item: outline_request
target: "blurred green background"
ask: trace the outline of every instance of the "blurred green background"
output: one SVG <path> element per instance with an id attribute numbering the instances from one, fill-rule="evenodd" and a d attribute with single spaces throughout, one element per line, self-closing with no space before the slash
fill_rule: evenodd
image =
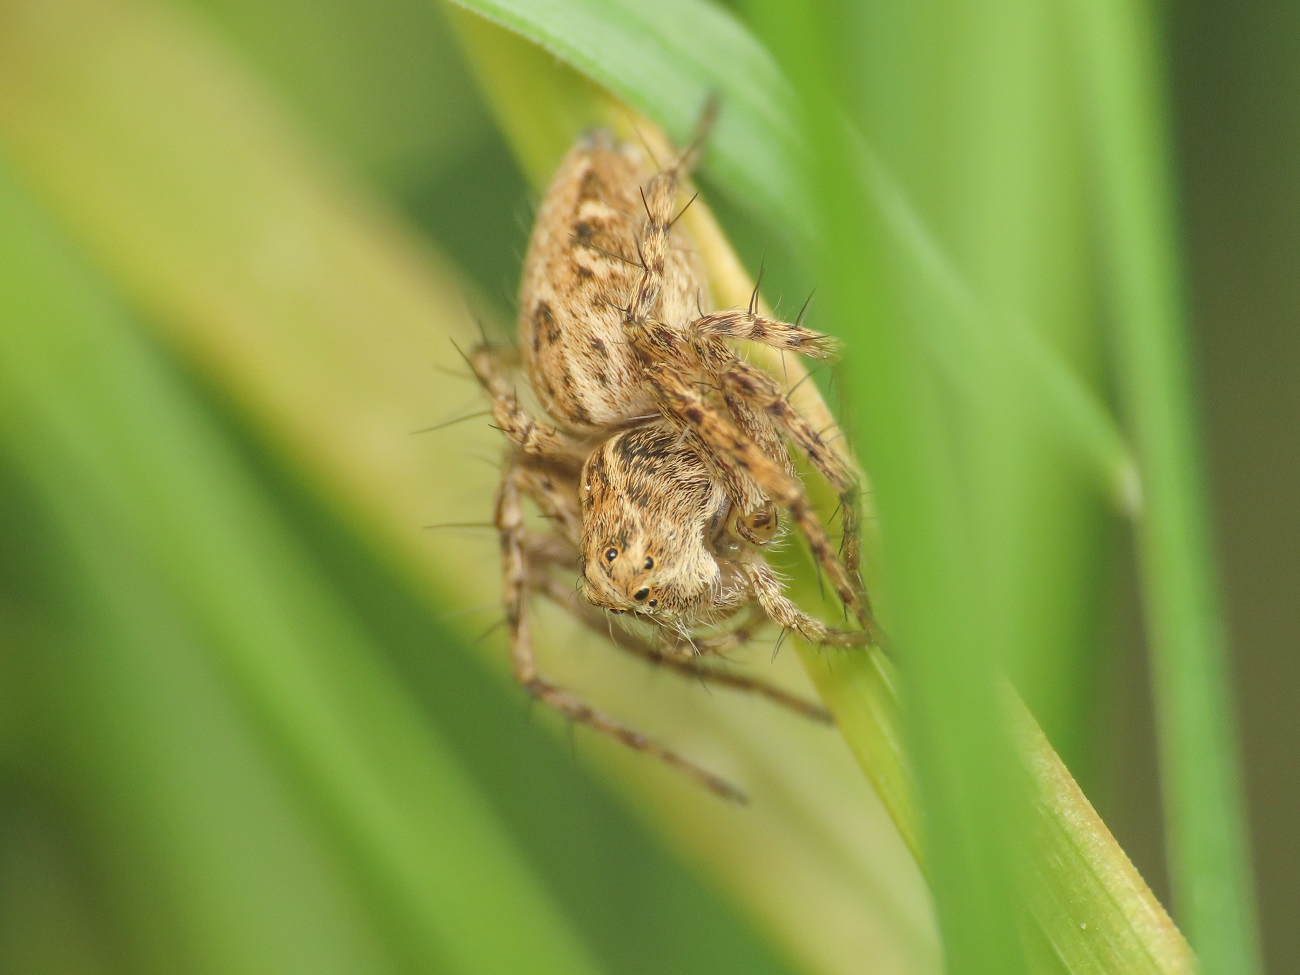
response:
<path id="1" fill-rule="evenodd" d="M 430 1 L 0 0 L 0 972 L 938 971 L 938 938 L 919 871 L 836 737 L 753 702 L 678 683 L 620 659 L 552 613 L 539 623 L 556 671 L 612 710 L 742 780 L 757 799 L 752 811 L 728 810 L 662 771 L 531 711 L 508 680 L 496 608 L 495 545 L 488 531 L 419 527 L 486 519 L 499 442 L 477 422 L 411 435 L 479 408 L 448 341 L 473 341 L 476 317 L 505 332 L 535 195 L 487 110 L 441 8 Z M 1300 7 L 1189 2 L 1163 9 L 1200 404 L 1230 635 L 1268 970 L 1300 972 L 1294 905 L 1300 901 L 1296 708 L 1300 523 L 1300 327 Z M 1024 664 L 1026 694 L 1084 790 L 1155 891 L 1168 903 L 1149 685 L 1128 545 L 1096 499 L 1076 500 L 1059 542 L 1079 558 L 1066 659 L 1046 677 Z M 790 314 L 814 285 L 763 219 L 717 192 L 718 211 L 751 270 L 767 253 L 767 294 Z M 1061 322 L 1059 340 L 1089 375 L 1106 356 L 1082 323 Z M 772 665 L 780 680 L 808 690 L 792 653 Z M 920 190 L 923 212 L 946 213 Z"/>
<path id="2" fill-rule="evenodd" d="M 1213 515 L 1231 639 L 1267 968 L 1275 972 L 1296 971 L 1300 934 L 1289 918 L 1300 894 L 1300 843 L 1292 827 L 1300 804 L 1300 776 L 1292 750 L 1300 735 L 1300 718 L 1289 699 L 1300 665 L 1291 650 L 1300 634 L 1300 614 L 1289 595 L 1300 583 L 1300 520 L 1295 499 L 1300 451 L 1294 430 L 1300 407 L 1300 295 L 1294 271 L 1300 256 L 1300 130 L 1300 9 L 1287 3 L 1222 4 L 1194 2 L 1166 7 L 1179 184 L 1201 411 Z M 1146 678 L 1137 636 L 1136 612 L 1130 602 L 1111 690 L 1123 704 L 1108 736 L 1098 803 L 1105 819 L 1154 885 L 1162 883 L 1149 719 L 1144 707 Z"/>

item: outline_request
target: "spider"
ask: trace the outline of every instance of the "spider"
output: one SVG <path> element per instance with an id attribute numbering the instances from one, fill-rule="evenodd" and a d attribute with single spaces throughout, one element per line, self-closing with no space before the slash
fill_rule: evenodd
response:
<path id="1" fill-rule="evenodd" d="M 467 358 L 491 399 L 494 422 L 510 443 L 494 510 L 502 557 L 506 614 L 515 678 L 536 698 L 587 725 L 677 767 L 727 799 L 744 800 L 736 787 L 591 707 L 539 674 L 531 647 L 529 595 L 538 593 L 565 605 L 587 625 L 605 631 L 608 612 L 651 623 L 654 639 L 608 627 L 618 646 L 680 671 L 758 693 L 812 717 L 826 719 L 824 711 L 765 683 L 704 665 L 701 658 L 744 644 L 768 619 L 818 645 L 861 646 L 875 639 L 871 610 L 858 579 L 857 483 L 847 466 L 795 409 L 773 377 L 739 358 L 726 340 L 745 339 L 820 359 L 834 354 L 834 342 L 824 334 L 757 314 L 757 289 L 748 309 L 702 313 L 708 290 L 688 237 L 673 227 L 679 215 L 679 185 L 697 158 L 713 113 L 707 109 L 691 146 L 666 168 L 651 170 L 638 150 L 601 131 L 583 137 L 562 162 L 539 208 L 525 263 L 520 297 L 519 354 L 483 344 Z M 776 536 L 782 509 L 802 534 L 842 602 L 864 629 L 836 631 L 797 609 L 762 554 Z M 842 559 L 814 512 L 790 458 L 786 444 L 791 442 L 838 493 L 844 514 Z M 539 421 L 522 408 L 510 378 L 518 365 L 546 416 Z M 585 605 L 575 604 L 553 570 L 571 569 L 580 564 Z M 531 531 L 524 522 L 522 498 L 528 497 L 552 524 L 550 532 Z"/>

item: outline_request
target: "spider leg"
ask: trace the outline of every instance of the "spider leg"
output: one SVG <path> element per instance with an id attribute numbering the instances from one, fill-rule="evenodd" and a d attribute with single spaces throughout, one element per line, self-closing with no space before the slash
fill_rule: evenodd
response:
<path id="1" fill-rule="evenodd" d="M 513 445 L 526 455 L 551 458 L 561 457 L 580 464 L 588 449 L 584 443 L 553 426 L 539 422 L 520 406 L 511 384 L 507 353 L 502 349 L 488 345 L 479 345 L 466 358 L 479 381 L 490 397 L 495 424 Z"/>
<path id="2" fill-rule="evenodd" d="M 831 723 L 832 719 L 827 709 L 775 685 L 757 678 L 707 665 L 693 653 L 688 656 L 654 644 L 636 634 L 616 628 L 612 633 L 614 643 L 622 650 L 675 673 L 734 690 L 753 693 L 803 716 L 820 722 Z M 533 582 L 534 589 L 570 613 L 585 626 L 603 636 L 612 635 L 607 628 L 605 614 L 575 596 L 558 580 L 549 574 Z"/>
<path id="3" fill-rule="evenodd" d="M 756 599 L 773 622 L 786 629 L 793 630 L 809 642 L 821 646 L 845 648 L 861 648 L 872 642 L 872 633 L 870 629 L 850 631 L 834 630 L 800 610 L 785 594 L 780 582 L 766 562 L 760 559 L 745 565 Z"/>
<path id="4" fill-rule="evenodd" d="M 747 310 L 730 310 L 704 315 L 688 326 L 688 331 L 697 336 L 744 339 L 753 341 L 781 350 L 789 350 L 817 359 L 833 358 L 838 350 L 838 342 L 832 337 L 795 324 L 770 319 Z"/>
<path id="5" fill-rule="evenodd" d="M 645 752 L 683 773 L 722 798 L 741 804 L 748 802 L 745 794 L 724 779 L 698 766 L 656 741 L 593 709 L 574 694 L 557 686 L 538 671 L 531 641 L 529 625 L 529 570 L 525 555 L 525 528 L 520 500 L 520 484 L 514 467 L 504 473 L 497 498 L 495 519 L 500 535 L 505 609 L 514 678 L 531 696 L 568 717 L 639 751 Z"/>
<path id="6" fill-rule="evenodd" d="M 825 570 L 840 600 L 872 635 L 876 629 L 871 610 L 858 580 L 849 572 L 816 515 L 798 477 L 788 469 L 784 449 L 774 458 L 750 437 L 743 435 L 730 415 L 712 405 L 693 380 L 704 366 L 697 361 L 692 369 L 689 349 L 676 332 L 659 323 L 651 322 L 632 331 L 632 339 L 646 373 L 659 398 L 666 416 L 705 444 L 704 458 L 729 482 L 738 475 L 751 478 L 771 502 L 787 511 L 807 540 L 815 559 Z"/>
<path id="7" fill-rule="evenodd" d="M 740 624 L 729 630 L 692 638 L 688 652 L 685 642 L 680 638 L 664 647 L 664 652 L 677 653 L 689 653 L 694 657 L 724 655 L 748 644 L 769 621 L 767 614 L 750 600 L 750 611 Z M 669 637 L 675 635 L 665 629 L 664 636 Z"/>
<path id="8" fill-rule="evenodd" d="M 642 203 L 647 218 L 642 223 L 638 249 L 642 273 L 625 311 L 625 320 L 630 326 L 644 323 L 657 309 L 662 291 L 665 265 L 670 248 L 669 237 L 672 226 L 680 215 L 676 205 L 679 183 L 691 171 L 698 159 L 716 115 L 717 103 L 711 100 L 705 106 L 697 123 L 696 132 L 690 145 L 673 162 L 656 173 L 641 190 Z"/>
<path id="9" fill-rule="evenodd" d="M 530 563 L 541 553 L 547 562 L 559 558 L 566 560 L 567 567 L 576 567 L 582 527 L 582 515 L 578 501 L 576 472 L 561 465 L 544 461 L 539 458 L 521 457 L 515 462 L 520 491 L 532 500 L 544 517 L 556 527 L 556 533 L 529 535 L 530 542 L 545 544 L 544 553 L 527 552 Z"/>
<path id="10" fill-rule="evenodd" d="M 787 435 L 832 488 L 840 499 L 843 516 L 842 530 L 844 566 L 855 579 L 858 575 L 861 556 L 861 535 L 859 521 L 859 486 L 853 472 L 840 456 L 792 405 L 776 381 L 767 373 L 734 357 L 723 368 L 719 377 L 729 401 L 738 400 L 747 404 L 756 414 L 766 417 Z"/>

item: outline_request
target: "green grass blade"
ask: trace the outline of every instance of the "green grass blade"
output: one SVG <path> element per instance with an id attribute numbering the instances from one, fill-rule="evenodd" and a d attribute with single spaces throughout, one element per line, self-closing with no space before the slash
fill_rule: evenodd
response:
<path id="1" fill-rule="evenodd" d="M 1034 917 L 1044 970 L 1090 973 L 1117 971 L 1178 973 L 1190 971 L 1190 958 L 1181 937 L 1079 791 L 1032 722 L 1026 725 L 1018 704 L 1013 709 L 1015 739 L 1031 779 L 1028 817 L 1040 845 L 1030 881 L 1048 895 L 1034 903 Z M 878 655 L 863 660 L 838 654 L 827 659 L 815 653 L 807 655 L 808 670 L 839 717 L 840 728 L 913 849 L 919 851 L 920 834 L 916 820 L 910 775 L 902 751 L 897 682 L 891 665 Z M 568 78 L 556 81 L 567 96 L 542 89 L 545 75 L 530 67 L 526 83 L 512 86 L 510 66 L 520 62 L 516 57 L 476 58 L 482 71 L 497 72 L 485 80 L 511 137 L 527 144 L 530 131 L 545 130 L 532 113 L 534 92 L 543 106 L 566 97 L 590 99 L 574 125 L 572 103 L 555 122 L 564 132 L 555 138 L 556 152 L 565 144 L 570 130 L 610 114 L 594 93 L 575 88 Z M 715 232 L 697 222 L 692 225 L 723 302 L 745 302 L 752 286 Z M 485 29 L 468 36 L 471 47 L 487 43 L 504 44 Z M 817 420 L 816 404 L 800 403 Z M 705 211 L 697 206 L 684 218 L 689 220 Z M 546 175 L 533 171 L 530 178 L 541 183 Z M 525 160 L 545 154 L 524 150 Z"/>
<path id="2" fill-rule="evenodd" d="M 41 448 L 42 457 L 20 456 L 7 441 L 0 446 L 11 516 L 21 520 L 21 531 L 4 530 L 3 543 L 27 542 L 24 577 L 6 595 L 20 597 L 0 614 L 0 660 L 7 688 L 24 701 L 7 762 L 6 799 L 65 849 L 81 911 L 77 934 L 45 946 L 46 954 L 81 940 L 96 950 L 100 972 L 219 974 L 224 971 L 322 972 L 337 975 L 392 972 L 401 939 L 384 937 L 364 890 L 353 885 L 347 857 L 321 835 L 320 823 L 248 720 L 242 702 L 207 655 L 203 639 L 150 572 L 140 570 L 139 546 L 58 451 Z M 57 964 L 14 963 L 10 952 L 50 935 L 45 908 L 27 894 L 19 906 L 25 926 L 8 903 L 1 913 L 7 971 L 62 972 Z M 30 843 L 7 816 L 4 839 L 10 856 Z"/>
<path id="3" fill-rule="evenodd" d="M 646 4 L 629 0 L 561 2 L 554 0 L 475 0 L 458 4 L 550 51 L 655 121 L 680 142 L 689 137 L 705 99 L 716 90 L 726 108 L 719 117 L 706 154 L 706 166 L 738 201 L 774 216 L 776 225 L 806 240 L 811 231 L 810 210 L 791 176 L 799 154 L 791 93 L 770 57 L 729 13 L 714 5 L 671 0 L 664 4 Z M 691 33 L 684 46 L 683 28 Z"/>
<path id="4" fill-rule="evenodd" d="M 498 616 L 500 578 L 491 532 L 420 532 L 421 524 L 488 518 L 500 435 L 483 424 L 463 424 L 434 435 L 411 437 L 411 431 L 482 408 L 473 381 L 445 377 L 460 368 L 449 340 L 472 343 L 476 333 L 461 283 L 441 255 L 306 143 L 275 98 L 199 25 L 160 5 L 129 0 L 59 0 L 60 17 L 47 17 L 48 0 L 17 4 L 0 37 L 0 135 L 25 180 L 83 248 L 143 310 L 143 318 L 271 453 L 418 591 L 431 611 L 451 612 L 468 636 L 479 634 Z M 868 788 L 826 730 L 744 699 L 658 678 L 543 609 L 538 643 L 551 665 L 608 710 L 737 776 L 762 800 L 748 811 L 731 810 L 659 766 L 578 731 L 571 746 L 564 724 L 538 708 L 531 715 L 561 749 L 619 782 L 628 809 L 762 924 L 762 945 L 775 941 L 787 956 L 833 971 L 852 958 L 931 959 L 936 951 L 920 877 Z M 510 681 L 503 640 L 486 639 L 479 653 L 517 719 L 526 701 Z M 562 786 L 525 767 L 516 783 L 519 798 Z M 621 913 L 605 903 L 612 924 L 656 923 L 654 911 Z M 770 666 L 779 679 L 803 680 L 793 654 Z M 490 201 L 497 210 L 523 211 L 513 194 Z M 495 242 L 502 251 L 518 249 L 524 232 L 513 226 L 516 237 Z"/>
<path id="5" fill-rule="evenodd" d="M 1261 965 L 1225 632 L 1214 573 L 1197 439 L 1167 138 L 1167 120 L 1150 4 L 1135 0 L 1070 4 L 1078 28 L 1079 50 L 1097 172 L 1107 280 L 1110 284 L 1120 385 L 1134 434 L 1149 504 L 1138 525 L 1138 545 L 1156 705 L 1170 867 L 1177 909 L 1206 974 L 1259 972 Z"/>
<path id="6" fill-rule="evenodd" d="M 954 431 L 926 358 L 915 316 L 905 313 L 905 291 L 891 279 L 887 233 L 869 209 L 860 165 L 838 108 L 856 93 L 844 87 L 844 55 L 857 49 L 830 10 L 791 12 L 777 5 L 759 5 L 760 19 L 802 91 L 810 164 L 805 178 L 814 189 L 822 238 L 817 256 L 832 314 L 854 353 L 846 362 L 882 530 L 880 591 L 902 673 L 902 715 L 922 819 L 921 842 L 950 971 L 981 973 L 1028 971 L 1018 930 L 1012 837 L 1020 832 L 1023 800 L 1011 775 L 1010 743 L 1001 724 L 996 683 L 1005 629 L 990 597 L 1001 580 L 998 561 L 980 558 L 983 523 L 967 514 L 961 486 L 981 478 L 964 478 L 956 454 L 963 437 Z M 968 366 L 974 376 L 973 456 L 977 457 L 995 421 L 993 398 L 983 385 L 999 375 L 987 357 L 977 353 Z M 928 106 L 921 98 L 907 109 L 923 115 Z M 988 501 L 986 489 L 970 500 Z"/>
<path id="7" fill-rule="evenodd" d="M 562 4 L 547 0 L 452 0 L 460 6 L 520 34 L 557 55 L 681 140 L 687 137 L 707 93 L 718 92 L 723 108 L 702 165 L 722 190 L 767 221 L 774 232 L 794 235 L 802 247 L 810 244 L 810 201 L 801 190 L 802 153 L 798 141 L 798 118 L 789 87 L 762 46 L 730 14 L 699 0 L 669 0 L 651 5 L 628 0 L 576 0 Z M 1110 499 L 1126 512 L 1141 503 L 1133 466 L 1114 421 L 1079 376 L 1043 343 L 1036 330 L 1013 319 L 1004 322 L 982 307 L 892 178 L 878 163 L 868 160 L 871 203 L 887 225 L 890 241 L 919 285 L 908 295 L 922 307 L 916 318 L 927 324 L 927 350 L 945 365 L 947 379 L 964 394 L 971 393 L 965 363 L 971 354 L 1009 355 L 1031 384 L 1049 416 L 1043 422 L 1083 457 Z M 538 172 L 538 155 L 521 145 L 529 170 Z"/>
<path id="8" fill-rule="evenodd" d="M 0 436 L 12 461 L 49 503 L 50 516 L 82 559 L 89 582 L 107 603 L 108 629 L 124 648 L 141 643 L 165 650 L 167 639 L 151 629 L 159 594 L 182 613 L 280 766 L 280 772 L 314 810 L 405 950 L 424 969 L 490 973 L 509 971 L 589 972 L 597 970 L 466 775 L 420 717 L 352 619 L 338 607 L 251 488 L 214 432 L 131 325 L 93 288 L 6 175 L 0 185 L 0 295 L 10 325 L 0 332 Z M 484 936 L 486 920 L 511 917 L 511 938 Z"/>

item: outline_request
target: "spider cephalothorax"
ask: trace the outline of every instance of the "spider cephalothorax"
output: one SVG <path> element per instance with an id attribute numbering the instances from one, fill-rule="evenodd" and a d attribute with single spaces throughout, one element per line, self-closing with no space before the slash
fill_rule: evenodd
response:
<path id="1" fill-rule="evenodd" d="M 818 358 L 832 353 L 831 340 L 804 327 L 763 317 L 755 309 L 704 312 L 710 297 L 690 239 L 672 227 L 687 201 L 679 200 L 679 182 L 699 151 L 700 138 L 672 165 L 655 171 L 637 150 L 599 132 L 581 139 L 561 165 L 540 206 L 525 263 L 520 299 L 519 343 L 523 374 L 546 415 L 537 420 L 523 409 L 514 392 L 509 353 L 483 345 L 470 358 L 476 374 L 492 398 L 495 423 L 510 442 L 494 517 L 501 536 L 506 609 L 516 677 L 531 693 L 574 718 L 659 757 L 734 799 L 736 790 L 670 751 L 593 710 L 537 673 L 528 630 L 528 596 L 535 591 L 564 602 L 555 574 L 580 564 L 585 604 L 570 607 L 585 622 L 598 626 L 602 610 L 658 626 L 653 643 L 621 630 L 615 639 L 621 646 L 711 680 L 748 687 L 809 714 L 821 712 L 757 681 L 704 667 L 686 656 L 742 644 L 765 619 L 823 645 L 859 646 L 871 639 L 872 615 L 858 579 L 857 484 L 848 467 L 792 405 L 776 379 L 741 359 L 728 343 L 744 339 Z M 863 631 L 835 631 L 791 603 L 763 554 L 776 534 L 782 509 Z M 795 471 L 786 446 L 791 443 L 839 494 L 843 512 L 843 558 L 832 544 Z M 521 498 L 529 497 L 552 524 L 546 533 L 526 527 Z"/>
<path id="2" fill-rule="evenodd" d="M 586 461 L 579 483 L 583 517 L 581 547 L 585 597 L 595 605 L 617 611 L 631 611 L 679 626 L 697 626 L 732 608 L 725 604 L 723 573 L 710 546 L 727 514 L 728 497 L 693 450 L 683 449 L 679 433 L 662 420 L 615 435 L 597 447 Z"/>
<path id="3" fill-rule="evenodd" d="M 661 419 L 615 435 L 594 448 L 581 473 L 579 493 L 582 510 L 580 548 L 584 597 L 594 605 L 618 613 L 631 612 L 687 636 L 724 621 L 742 609 L 757 604 L 769 619 L 815 643 L 842 646 L 860 645 L 865 637 L 861 631 L 835 631 L 803 613 L 789 600 L 763 554 L 764 546 L 745 541 L 729 530 L 731 503 L 695 448 L 687 444 L 672 425 Z"/>

